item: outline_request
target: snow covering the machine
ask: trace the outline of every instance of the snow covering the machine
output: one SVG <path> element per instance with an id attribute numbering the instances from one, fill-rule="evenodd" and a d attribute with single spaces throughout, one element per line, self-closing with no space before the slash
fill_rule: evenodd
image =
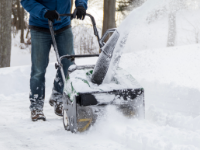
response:
<path id="1" fill-rule="evenodd" d="M 118 68 L 112 80 L 109 84 L 105 83 L 98 85 L 91 82 L 91 77 L 94 67 L 95 66 L 80 66 L 72 65 L 69 69 L 69 75 L 66 80 L 64 91 L 66 95 L 68 95 L 71 101 L 73 101 L 74 97 L 74 96 L 78 96 L 81 92 L 81 94 L 87 93 L 85 94 L 93 94 L 97 100 L 101 103 L 107 103 L 114 99 L 116 95 L 111 93 L 114 91 L 132 90 L 133 91 L 138 89 L 139 90 L 143 91 L 143 89 L 140 85 L 132 76 L 132 75 L 127 72 L 121 68 Z"/>

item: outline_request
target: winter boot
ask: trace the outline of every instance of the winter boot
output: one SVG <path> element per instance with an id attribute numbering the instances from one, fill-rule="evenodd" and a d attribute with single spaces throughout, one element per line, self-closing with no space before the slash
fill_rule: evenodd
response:
<path id="1" fill-rule="evenodd" d="M 31 117 L 32 121 L 36 121 L 41 120 L 46 121 L 46 118 L 41 110 L 32 110 L 31 113 Z"/>
<path id="2" fill-rule="evenodd" d="M 62 98 L 62 94 L 59 93 L 53 90 L 52 94 L 50 98 L 49 103 L 51 106 L 54 106 L 54 110 L 55 114 L 59 116 L 63 116 L 62 111 L 63 105 Z"/>
<path id="3" fill-rule="evenodd" d="M 55 102 L 54 105 L 54 110 L 55 114 L 59 116 L 63 116 L 62 112 L 63 108 L 63 103 L 61 102 Z"/>

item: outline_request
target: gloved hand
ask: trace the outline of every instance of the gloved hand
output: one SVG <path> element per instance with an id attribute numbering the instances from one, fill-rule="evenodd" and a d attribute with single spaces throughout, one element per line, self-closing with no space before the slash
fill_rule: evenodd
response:
<path id="1" fill-rule="evenodd" d="M 59 17 L 58 13 L 54 10 L 49 10 L 45 13 L 44 17 L 50 20 L 54 23 L 55 18 L 57 21 L 59 18 Z"/>
<path id="2" fill-rule="evenodd" d="M 86 9 L 82 6 L 78 6 L 77 8 L 76 6 L 77 12 L 76 13 L 77 19 L 84 20 L 86 13 Z"/>

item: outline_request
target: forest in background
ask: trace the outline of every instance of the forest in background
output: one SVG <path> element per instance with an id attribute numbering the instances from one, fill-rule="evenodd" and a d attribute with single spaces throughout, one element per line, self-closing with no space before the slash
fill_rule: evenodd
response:
<path id="1" fill-rule="evenodd" d="M 30 31 L 28 28 L 28 21 L 29 15 L 20 4 L 20 0 L 10 0 L 12 1 L 5 0 L 1 0 L 0 3 L 0 68 L 6 67 L 10 67 L 11 44 L 11 37 L 15 38 L 16 34 L 20 34 L 20 43 L 22 43 L 20 47 L 22 49 L 26 47 L 31 44 L 31 40 Z M 97 28 L 101 34 L 105 34 L 106 30 L 111 28 L 115 28 L 118 21 L 126 16 L 127 12 L 132 9 L 141 5 L 145 0 L 99 0 L 88 0 L 88 7 L 98 7 L 103 16 L 102 23 L 102 27 Z M 98 53 L 98 44 L 99 43 L 95 44 L 96 37 L 93 35 L 91 26 L 84 26 L 78 23 L 78 21 L 74 21 L 73 27 L 74 35 L 74 43 L 76 52 L 81 54 L 86 53 Z M 74 0 L 71 0 L 72 2 L 71 12 L 73 12 L 74 6 Z M 80 34 L 85 35 L 89 36 L 79 36 Z"/>

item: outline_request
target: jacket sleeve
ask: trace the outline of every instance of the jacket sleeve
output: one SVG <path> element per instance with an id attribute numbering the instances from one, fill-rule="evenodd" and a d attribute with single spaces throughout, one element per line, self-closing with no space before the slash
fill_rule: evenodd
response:
<path id="1" fill-rule="evenodd" d="M 76 7 L 81 6 L 83 6 L 86 10 L 87 8 L 87 1 L 89 0 L 76 0 L 75 3 Z"/>
<path id="2" fill-rule="evenodd" d="M 44 15 L 47 11 L 47 8 L 41 4 L 37 2 L 35 1 L 37 0 L 21 0 L 21 4 L 24 8 L 26 11 L 30 13 L 30 15 L 43 19 L 44 19 Z"/>

